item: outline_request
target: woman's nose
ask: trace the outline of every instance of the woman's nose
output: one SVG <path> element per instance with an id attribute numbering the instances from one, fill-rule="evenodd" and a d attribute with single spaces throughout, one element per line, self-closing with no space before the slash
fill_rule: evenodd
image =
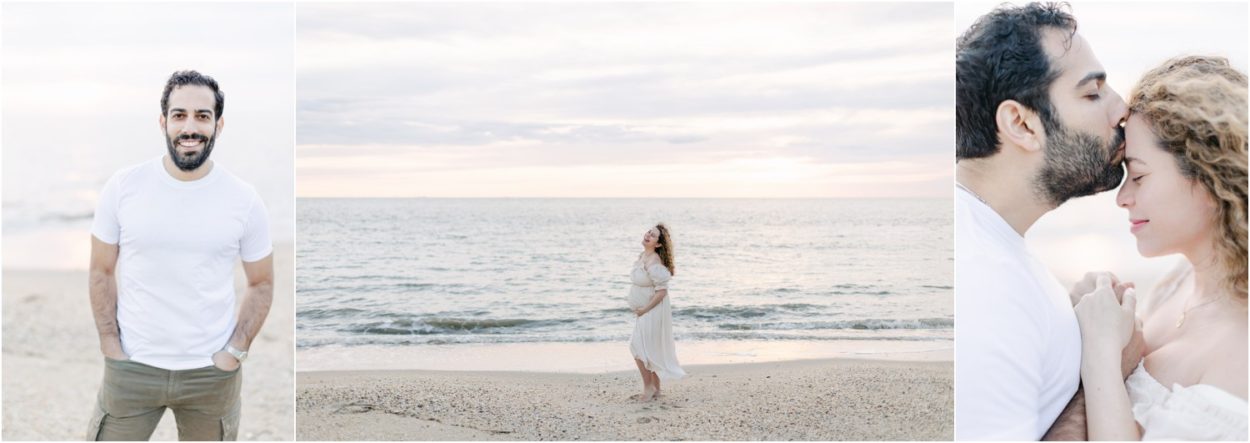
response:
<path id="1" fill-rule="evenodd" d="M 1116 200 L 1118 206 L 1126 209 L 1134 203 L 1134 199 L 1130 188 L 1134 186 L 1134 184 L 1131 179 L 1125 181 L 1125 183 L 1117 193 Z"/>

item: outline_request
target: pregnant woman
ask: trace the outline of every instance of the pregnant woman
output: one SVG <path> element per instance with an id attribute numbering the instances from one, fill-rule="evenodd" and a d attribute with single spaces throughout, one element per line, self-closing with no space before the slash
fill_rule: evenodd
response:
<path id="1" fill-rule="evenodd" d="M 645 232 L 642 242 L 644 249 L 635 263 L 630 275 L 632 283 L 628 299 L 629 305 L 636 315 L 636 321 L 629 347 L 643 380 L 643 392 L 637 398 L 642 401 L 651 401 L 660 395 L 661 380 L 673 380 L 682 378 L 686 375 L 678 363 L 672 331 L 672 314 L 667 285 L 674 273 L 672 240 L 668 229 L 662 222 Z"/>
<path id="2" fill-rule="evenodd" d="M 1081 365 L 1090 440 L 1247 440 L 1247 77 L 1221 58 L 1190 57 L 1175 59 L 1147 73 L 1132 95 L 1126 130 L 1127 176 L 1116 202 L 1127 211 L 1140 254 L 1150 257 L 1179 253 L 1186 259 L 1135 306 L 1134 297 L 1126 294 L 1121 307 L 1104 276 L 1097 291 L 1085 296 L 1076 307 L 1084 349 Z M 1143 320 L 1144 360 L 1125 382 L 1121 378 L 1121 350 L 1134 332 L 1134 316 Z"/>

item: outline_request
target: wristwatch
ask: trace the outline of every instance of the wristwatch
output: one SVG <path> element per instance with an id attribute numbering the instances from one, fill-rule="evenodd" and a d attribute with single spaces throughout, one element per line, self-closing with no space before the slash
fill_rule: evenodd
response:
<path id="1" fill-rule="evenodd" d="M 233 356 L 241 363 L 242 363 L 247 359 L 248 355 L 247 351 L 240 350 L 236 348 L 229 344 L 227 344 L 224 350 Z"/>

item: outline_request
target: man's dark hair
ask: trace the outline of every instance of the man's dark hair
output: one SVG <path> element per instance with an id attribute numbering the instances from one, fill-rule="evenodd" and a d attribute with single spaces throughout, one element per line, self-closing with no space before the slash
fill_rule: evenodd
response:
<path id="1" fill-rule="evenodd" d="M 991 156 L 999 152 L 998 129 L 995 116 L 999 104 L 1006 100 L 1014 100 L 1038 113 L 1047 131 L 1059 128 L 1048 94 L 1048 88 L 1060 73 L 1051 68 L 1050 60 L 1041 43 L 1046 27 L 1069 31 L 1069 41 L 1076 31 L 1077 21 L 1068 11 L 1068 3 L 1034 3 L 1023 6 L 1003 5 L 981 17 L 957 39 L 956 56 L 956 160 Z"/>
<path id="2" fill-rule="evenodd" d="M 167 116 L 169 108 L 168 104 L 171 93 L 178 87 L 189 85 L 195 85 L 207 87 L 213 91 L 215 99 L 214 114 L 214 120 L 220 119 L 223 113 L 224 107 L 224 94 L 219 88 L 217 83 L 212 77 L 205 75 L 193 70 L 186 70 L 173 73 L 167 82 L 161 100 L 161 107 L 162 115 Z"/>

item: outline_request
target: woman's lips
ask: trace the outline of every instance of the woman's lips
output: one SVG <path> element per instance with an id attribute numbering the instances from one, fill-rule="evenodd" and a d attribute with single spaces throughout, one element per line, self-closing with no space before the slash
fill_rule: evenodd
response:
<path id="1" fill-rule="evenodd" d="M 1135 233 L 1139 231 L 1145 227 L 1149 222 L 1149 220 L 1134 220 L 1130 219 L 1131 227 L 1131 233 Z"/>

